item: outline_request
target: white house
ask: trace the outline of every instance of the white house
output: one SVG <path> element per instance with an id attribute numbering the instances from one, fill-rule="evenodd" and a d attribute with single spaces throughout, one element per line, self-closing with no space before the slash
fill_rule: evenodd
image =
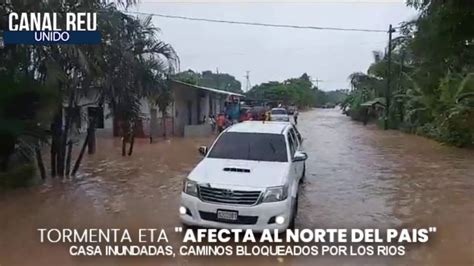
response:
<path id="1" fill-rule="evenodd" d="M 211 134 L 210 125 L 205 122 L 205 118 L 225 111 L 226 103 L 235 102 L 239 102 L 245 95 L 210 88 L 193 85 L 178 81 L 172 80 L 171 87 L 173 102 L 169 105 L 164 118 L 162 113 L 157 110 L 157 106 L 151 105 L 147 99 L 141 99 L 141 120 L 136 132 L 136 137 L 149 137 L 151 134 L 153 137 L 165 135 L 170 136 L 202 136 Z M 119 134 L 117 122 L 111 114 L 109 104 L 104 104 L 103 108 L 98 107 L 95 99 L 82 99 L 79 104 L 81 107 L 81 117 L 85 117 L 96 116 L 97 125 L 97 133 L 101 135 L 118 136 Z M 81 131 L 85 131 L 87 127 L 86 122 L 80 125 Z"/>

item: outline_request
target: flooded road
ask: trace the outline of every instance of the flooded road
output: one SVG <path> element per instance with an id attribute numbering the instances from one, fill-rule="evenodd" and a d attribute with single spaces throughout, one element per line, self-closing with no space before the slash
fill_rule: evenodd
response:
<path id="1" fill-rule="evenodd" d="M 196 148 L 210 143 L 213 139 L 172 139 L 150 144 L 145 140 L 139 140 L 132 157 L 122 158 L 119 140 L 99 140 L 97 154 L 85 158 L 80 175 L 74 179 L 52 180 L 41 186 L 0 193 L 0 265 L 127 265 L 150 264 L 208 265 L 212 264 L 239 265 L 244 263 L 294 265 L 364 265 L 368 264 L 387 265 L 474 265 L 474 152 L 445 146 L 424 138 L 395 131 L 383 131 L 351 121 L 337 110 L 325 109 L 301 113 L 298 127 L 305 139 L 304 145 L 309 156 L 306 173 L 306 180 L 301 189 L 296 228 L 414 228 L 435 226 L 439 229 L 428 244 L 412 244 L 404 257 L 332 257 L 238 258 L 214 257 L 210 258 L 178 257 L 173 259 L 121 257 L 70 257 L 67 245 L 40 244 L 36 228 L 127 228 L 132 231 L 141 228 L 163 228 L 170 232 L 179 224 L 177 212 L 182 181 L 187 174 L 200 159 Z M 179 235 L 169 233 L 170 240 L 175 247 L 179 246 Z"/>

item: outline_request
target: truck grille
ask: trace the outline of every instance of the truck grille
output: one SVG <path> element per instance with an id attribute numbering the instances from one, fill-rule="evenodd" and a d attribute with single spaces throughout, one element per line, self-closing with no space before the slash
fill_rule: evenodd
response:
<path id="1" fill-rule="evenodd" d="M 214 212 L 215 213 L 209 212 L 199 211 L 199 212 L 201 219 L 206 220 L 224 223 L 233 224 L 239 224 L 252 225 L 257 223 L 258 217 L 259 216 L 246 216 L 238 215 L 237 220 L 233 221 L 225 220 L 221 220 L 217 218 L 217 214 Z"/>
<path id="2" fill-rule="evenodd" d="M 243 205 L 253 205 L 257 203 L 260 197 L 261 191 L 250 191 L 230 190 L 226 189 L 214 188 L 204 186 L 200 186 L 200 197 L 202 201 L 208 202 L 228 204 Z"/>

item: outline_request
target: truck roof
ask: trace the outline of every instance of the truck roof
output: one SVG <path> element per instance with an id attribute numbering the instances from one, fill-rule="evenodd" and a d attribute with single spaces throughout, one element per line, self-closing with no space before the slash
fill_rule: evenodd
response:
<path id="1" fill-rule="evenodd" d="M 236 124 L 227 129 L 226 132 L 232 132 L 253 133 L 257 133 L 278 134 L 283 134 L 286 128 L 292 125 L 288 122 L 284 122 L 262 121 L 246 121 L 241 123 Z"/>

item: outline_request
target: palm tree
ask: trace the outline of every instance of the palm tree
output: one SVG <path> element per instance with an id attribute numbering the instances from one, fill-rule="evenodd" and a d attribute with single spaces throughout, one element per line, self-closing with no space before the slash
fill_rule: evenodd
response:
<path id="1" fill-rule="evenodd" d="M 156 35 L 157 29 L 151 24 L 151 17 L 140 20 L 122 13 L 115 10 L 110 10 L 107 15 L 112 26 L 118 29 L 108 40 L 105 58 L 107 74 L 104 78 L 104 88 L 101 94 L 111 107 L 112 115 L 119 124 L 122 140 L 122 154 L 126 155 L 126 142 L 133 143 L 135 127 L 142 116 L 140 109 L 142 99 L 147 98 L 156 99 L 165 89 L 163 80 L 177 69 L 179 59 L 171 46 L 157 39 Z M 128 154 L 132 153 L 133 145 L 131 145 Z M 116 66 L 113 68 L 107 67 L 111 65 Z"/>
<path id="2" fill-rule="evenodd" d="M 52 89 L 57 96 L 53 102 L 46 106 L 54 115 L 41 124 L 41 128 L 51 122 L 51 175 L 69 175 L 72 150 L 75 132 L 74 123 L 77 118 L 77 110 L 81 98 L 89 98 L 93 95 L 99 95 L 95 99 L 100 106 L 107 102 L 112 106 L 113 115 L 124 122 L 123 132 L 129 131 L 133 137 L 133 125 L 140 117 L 140 99 L 155 94 L 162 89 L 163 80 L 177 68 L 178 62 L 176 54 L 172 48 L 156 38 L 157 29 L 151 24 L 151 18 L 139 20 L 118 11 L 117 6 L 126 7 L 135 4 L 135 0 L 102 1 L 98 0 L 89 0 L 73 5 L 63 1 L 45 1 L 28 0 L 24 1 L 13 1 L 0 7 L 0 15 L 5 15 L 16 10 L 55 11 L 59 14 L 81 10 L 99 11 L 103 43 L 99 46 L 13 46 L 4 48 L 0 56 L 0 73 L 2 77 L 11 75 L 13 70 L 24 79 Z M 84 147 L 72 172 L 76 172 L 82 157 Z M 45 138 L 34 138 L 31 143 L 37 143 Z M 92 138 L 88 129 L 87 141 Z M 39 150 L 39 144 L 35 144 L 35 151 Z M 89 121 L 90 128 L 93 128 L 93 121 Z M 11 149 L 1 147 L 2 152 Z M 4 134 L 2 128 L 0 134 Z"/>

